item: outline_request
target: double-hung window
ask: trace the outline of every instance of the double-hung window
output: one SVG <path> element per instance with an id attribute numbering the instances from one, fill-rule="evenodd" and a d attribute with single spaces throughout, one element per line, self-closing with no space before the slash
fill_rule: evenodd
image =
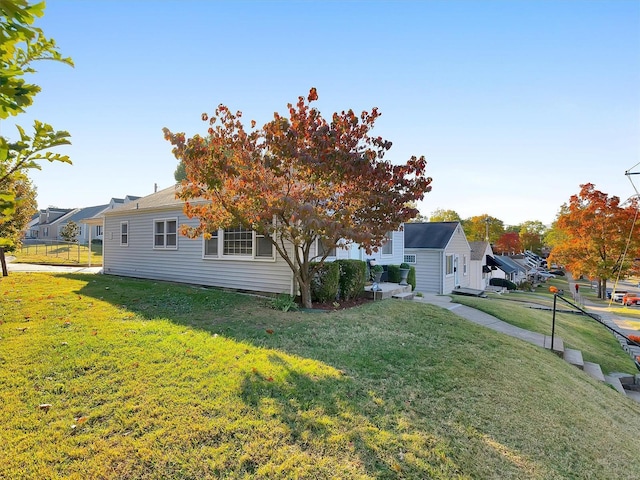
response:
<path id="1" fill-rule="evenodd" d="M 154 249 L 177 249 L 177 219 L 163 219 L 154 221 Z"/>
<path id="2" fill-rule="evenodd" d="M 129 236 L 128 227 L 128 221 L 122 221 L 124 222 L 120 222 L 120 246 L 128 246 L 128 234 Z"/>
<path id="3" fill-rule="evenodd" d="M 385 255 L 389 255 L 393 254 L 393 232 L 389 232 L 386 234 L 386 238 L 385 242 L 382 247 L 382 254 Z"/>
<path id="4" fill-rule="evenodd" d="M 454 271 L 454 256 L 452 255 L 446 255 L 446 275 L 453 275 Z"/>

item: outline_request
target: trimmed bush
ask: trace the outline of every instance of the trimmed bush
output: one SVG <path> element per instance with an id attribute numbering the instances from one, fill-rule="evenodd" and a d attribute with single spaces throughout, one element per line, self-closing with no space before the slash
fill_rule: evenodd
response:
<path id="1" fill-rule="evenodd" d="M 506 279 L 498 278 L 491 278 L 489 284 L 493 286 L 498 286 L 507 288 L 509 290 L 516 290 L 517 288 L 516 284 Z"/>
<path id="2" fill-rule="evenodd" d="M 366 273 L 367 267 L 366 262 L 359 260 L 354 260 L 344 259 L 333 262 L 339 265 L 339 295 L 341 299 L 349 300 L 350 299 L 356 298 L 363 292 L 366 281 Z"/>
<path id="3" fill-rule="evenodd" d="M 340 271 L 339 264 L 336 262 L 326 262 L 315 273 L 311 281 L 311 293 L 312 301 L 317 302 L 326 302 L 336 300 L 338 294 Z M 318 263 L 311 263 L 311 268 L 315 267 Z"/>
<path id="4" fill-rule="evenodd" d="M 410 265 L 410 270 L 407 279 L 407 283 L 412 286 L 412 291 L 414 291 L 416 287 L 416 272 L 415 267 L 411 266 Z"/>
<path id="5" fill-rule="evenodd" d="M 401 279 L 400 268 L 398 265 L 388 265 L 387 267 L 388 281 L 392 283 L 399 283 Z"/>

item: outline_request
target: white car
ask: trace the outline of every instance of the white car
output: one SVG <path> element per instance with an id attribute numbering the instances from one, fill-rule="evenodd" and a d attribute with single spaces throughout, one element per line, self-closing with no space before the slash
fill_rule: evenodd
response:
<path id="1" fill-rule="evenodd" d="M 613 292 L 611 297 L 613 301 L 621 303 L 623 298 L 628 292 L 626 291 L 615 291 L 617 292 Z"/>

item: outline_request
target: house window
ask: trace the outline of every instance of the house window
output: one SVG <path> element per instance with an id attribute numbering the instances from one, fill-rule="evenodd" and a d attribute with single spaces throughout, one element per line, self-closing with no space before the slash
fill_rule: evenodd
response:
<path id="1" fill-rule="evenodd" d="M 273 245 L 269 236 L 267 235 L 260 235 L 256 233 L 255 235 L 256 243 L 256 257 L 269 258 L 273 258 Z"/>
<path id="2" fill-rule="evenodd" d="M 252 230 L 240 227 L 223 230 L 219 230 L 211 233 L 211 239 L 204 239 L 204 258 L 223 258 L 228 257 L 250 259 L 256 258 L 265 259 L 273 259 L 274 247 L 269 236 L 267 235 L 258 234 Z"/>
<path id="3" fill-rule="evenodd" d="M 204 244 L 204 257 L 218 257 L 218 247 L 219 235 L 217 229 L 215 232 L 211 232 L 211 239 L 205 239 Z"/>
<path id="4" fill-rule="evenodd" d="M 382 254 L 387 255 L 391 255 L 393 252 L 393 232 L 388 232 L 386 235 L 386 240 L 382 247 Z"/>
<path id="5" fill-rule="evenodd" d="M 96 226 L 96 236 L 102 236 L 103 234 L 103 228 L 100 224 L 99 226 Z"/>
<path id="6" fill-rule="evenodd" d="M 223 231 L 223 255 L 230 256 L 251 256 L 253 252 L 253 231 L 242 227 L 237 227 Z"/>
<path id="7" fill-rule="evenodd" d="M 404 262 L 410 264 L 416 264 L 416 254 L 405 254 L 404 257 Z"/>
<path id="8" fill-rule="evenodd" d="M 120 245 L 123 246 L 128 246 L 128 223 L 129 222 L 125 221 L 120 223 Z"/>
<path id="9" fill-rule="evenodd" d="M 44 237 L 48 237 L 48 227 L 44 227 L 43 230 L 43 235 Z"/>
<path id="10" fill-rule="evenodd" d="M 321 258 L 325 256 L 330 257 L 336 257 L 336 246 L 329 246 L 326 241 L 320 238 L 316 239 L 317 245 L 317 257 Z"/>
<path id="11" fill-rule="evenodd" d="M 463 275 L 467 276 L 467 259 L 466 255 L 463 255 Z"/>
<path id="12" fill-rule="evenodd" d="M 177 219 L 163 219 L 154 221 L 154 248 L 159 249 L 177 249 Z"/>
<path id="13" fill-rule="evenodd" d="M 454 272 L 454 256 L 452 255 L 446 255 L 446 275 L 452 275 Z"/>

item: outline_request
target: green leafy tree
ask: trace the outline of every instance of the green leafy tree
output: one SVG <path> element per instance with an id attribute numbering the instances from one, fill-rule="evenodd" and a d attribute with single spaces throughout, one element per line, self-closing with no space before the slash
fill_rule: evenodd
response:
<path id="1" fill-rule="evenodd" d="M 299 97 L 296 105 L 288 104 L 288 117 L 275 113 L 274 118 L 258 130 L 251 121 L 251 130 L 246 130 L 241 120 L 241 112 L 234 114 L 224 105 L 220 105 L 211 119 L 205 114 L 202 119 L 209 124 L 207 137 L 195 136 L 187 140 L 183 133 L 173 134 L 165 128 L 165 137 L 173 144 L 175 157 L 185 163 L 187 178 L 176 195 L 186 201 L 185 212 L 188 217 L 200 219 L 198 228 L 182 227 L 182 233 L 192 237 L 209 235 L 214 229 L 241 226 L 264 236 L 290 268 L 300 291 L 303 307 L 311 307 L 311 285 L 332 248 L 358 243 L 368 252 L 384 244 L 389 233 L 419 213 L 409 203 L 421 200 L 430 189 L 431 178 L 425 176 L 426 162 L 424 157 L 412 157 L 403 165 L 384 160 L 384 155 L 391 147 L 391 142 L 369 134 L 380 114 L 376 108 L 357 115 L 351 110 L 333 113 L 328 121 L 310 104 L 318 99 L 316 89 L 312 88 L 307 98 Z M 319 241 L 326 247 L 324 256 L 317 258 L 313 248 Z"/>
<path id="2" fill-rule="evenodd" d="M 26 75 L 36 72 L 32 63 L 43 60 L 53 60 L 73 66 L 71 59 L 62 57 L 53 39 L 47 38 L 39 27 L 32 26 L 36 19 L 44 15 L 44 2 L 31 5 L 25 0 L 0 0 L 0 120 L 23 113 L 40 90 L 38 85 L 26 82 Z M 39 160 L 58 161 L 71 163 L 69 157 L 51 152 L 51 148 L 69 144 L 69 134 L 65 131 L 55 131 L 50 125 L 35 120 L 33 134 L 27 134 L 23 128 L 17 127 L 20 137 L 18 141 L 12 142 L 0 136 L 0 224 L 11 221 L 16 211 L 16 196 L 10 187 L 27 169 L 40 168 Z"/>
<path id="3" fill-rule="evenodd" d="M 519 234 L 521 243 L 523 249 L 532 251 L 538 254 L 542 253 L 542 249 L 544 245 L 544 238 L 548 228 L 540 221 L 524 221 L 519 227 Z"/>
<path id="4" fill-rule="evenodd" d="M 462 225 L 466 236 L 469 241 L 486 241 L 488 232 L 488 240 L 490 243 L 494 243 L 501 237 L 505 230 L 503 221 L 500 220 L 487 214 L 471 217 L 463 221 Z"/>
<path id="5" fill-rule="evenodd" d="M 461 218 L 457 212 L 453 210 L 436 209 L 436 210 L 432 212 L 429 221 L 432 222 L 462 222 Z"/>
<path id="6" fill-rule="evenodd" d="M 81 230 L 79 225 L 73 221 L 70 221 L 62 227 L 60 231 L 60 235 L 65 241 L 70 242 L 77 242 L 77 238 Z"/>
<path id="7" fill-rule="evenodd" d="M 174 173 L 175 182 L 180 183 L 187 178 L 186 173 L 186 169 L 185 165 L 183 161 L 180 161 Z"/>
<path id="8" fill-rule="evenodd" d="M 20 248 L 25 227 L 37 211 L 36 190 L 29 179 L 26 175 L 15 174 L 11 177 L 11 181 L 7 186 L 7 190 L 16 198 L 14 212 L 12 216 L 5 221 L 0 223 L 0 247 L 4 248 L 8 251 L 13 251 Z"/>

